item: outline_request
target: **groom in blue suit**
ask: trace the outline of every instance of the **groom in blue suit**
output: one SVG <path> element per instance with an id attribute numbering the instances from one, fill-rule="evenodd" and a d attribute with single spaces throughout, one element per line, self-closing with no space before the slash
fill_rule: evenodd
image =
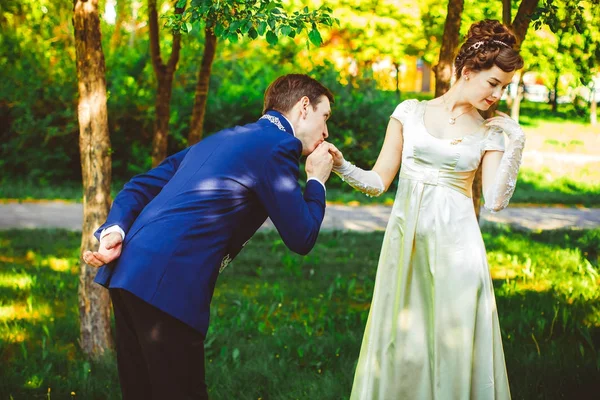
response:
<path id="1" fill-rule="evenodd" d="M 305 255 L 314 247 L 325 212 L 325 183 L 331 171 L 333 146 L 324 141 L 328 136 L 327 121 L 333 96 L 327 88 L 306 75 L 292 74 L 277 78 L 265 92 L 263 116 L 255 123 L 223 130 L 172 156 L 150 171 L 132 178 L 115 198 L 106 222 L 94 234 L 100 241 L 98 252 L 86 251 L 83 256 L 87 264 L 100 267 L 95 282 L 109 288 L 115 315 L 118 368 L 123 399 L 207 399 L 204 371 L 204 340 L 209 324 L 209 307 L 218 275 L 240 251 L 265 220 L 270 217 L 286 245 L 294 252 Z M 307 183 L 303 194 L 298 183 L 300 155 L 308 155 L 306 162 Z"/>

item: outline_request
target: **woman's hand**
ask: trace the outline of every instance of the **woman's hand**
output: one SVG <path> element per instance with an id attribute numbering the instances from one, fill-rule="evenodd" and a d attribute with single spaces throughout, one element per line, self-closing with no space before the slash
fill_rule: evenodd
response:
<path id="1" fill-rule="evenodd" d="M 342 166 L 344 162 L 344 158 L 342 153 L 341 152 L 337 147 L 330 143 L 328 143 L 329 145 L 329 151 L 333 158 L 333 166 L 334 168 L 338 167 L 338 168 Z"/>
<path id="2" fill-rule="evenodd" d="M 493 117 L 486 120 L 485 125 L 490 126 L 497 127 L 506 133 L 508 137 L 511 141 L 517 138 L 524 138 L 525 134 L 519 124 L 506 114 L 501 112 L 495 111 L 500 116 Z"/>

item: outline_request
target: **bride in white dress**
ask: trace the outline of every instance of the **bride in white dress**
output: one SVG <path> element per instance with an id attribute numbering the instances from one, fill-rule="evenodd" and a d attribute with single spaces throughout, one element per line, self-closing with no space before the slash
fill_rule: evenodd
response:
<path id="1" fill-rule="evenodd" d="M 365 171 L 344 160 L 340 152 L 334 149 L 334 170 L 350 185 L 370 195 L 379 195 L 387 189 L 401 167 L 397 193 L 381 250 L 372 302 L 353 383 L 351 400 L 511 399 L 492 284 L 484 245 L 472 202 L 472 184 L 477 168 L 482 164 L 485 207 L 495 212 L 506 207 L 514 190 L 525 140 L 523 132 L 517 123 L 505 115 L 484 120 L 476 110 L 486 110 L 499 100 L 515 71 L 523 66 L 523 59 L 513 48 L 516 43 L 514 35 L 498 21 L 485 20 L 473 25 L 455 60 L 456 82 L 446 94 L 431 101 L 408 100 L 401 103 L 391 115 L 383 147 L 373 170 Z"/>

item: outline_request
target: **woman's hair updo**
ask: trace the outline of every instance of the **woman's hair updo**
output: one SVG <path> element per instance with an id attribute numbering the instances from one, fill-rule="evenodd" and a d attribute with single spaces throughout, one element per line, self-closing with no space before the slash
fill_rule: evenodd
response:
<path id="1" fill-rule="evenodd" d="M 516 44 L 516 37 L 507 27 L 496 20 L 484 20 L 473 24 L 470 28 L 465 41 L 461 47 L 455 60 L 456 79 L 460 78 L 465 67 L 471 70 L 476 71 L 486 70 L 491 68 L 495 65 L 507 73 L 522 68 L 524 63 L 522 58 L 514 48 Z"/>

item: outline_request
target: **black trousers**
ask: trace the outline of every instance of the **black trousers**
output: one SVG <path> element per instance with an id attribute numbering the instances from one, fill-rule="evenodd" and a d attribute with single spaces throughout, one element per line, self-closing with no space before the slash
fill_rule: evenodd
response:
<path id="1" fill-rule="evenodd" d="M 208 399 L 205 381 L 204 335 L 177 319 L 152 306 L 131 293 L 121 289 L 110 289 L 115 317 L 116 332 L 117 361 L 123 400 L 139 399 L 170 400 L 191 400 Z"/>

